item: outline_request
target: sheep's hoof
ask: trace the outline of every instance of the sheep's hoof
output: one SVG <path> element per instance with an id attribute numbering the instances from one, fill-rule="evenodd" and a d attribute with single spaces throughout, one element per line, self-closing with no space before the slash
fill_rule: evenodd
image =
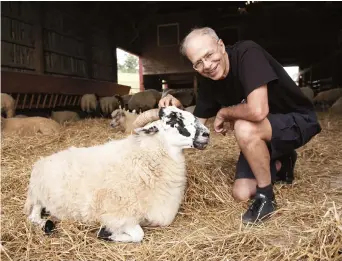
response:
<path id="1" fill-rule="evenodd" d="M 112 234 L 112 233 L 108 231 L 107 231 L 105 227 L 102 227 L 98 233 L 97 237 L 100 239 L 107 241 L 114 241 L 110 238 Z"/>
<path id="2" fill-rule="evenodd" d="M 43 229 L 44 231 L 47 235 L 51 235 L 55 227 L 54 223 L 50 220 L 47 220 L 45 224 Z"/>

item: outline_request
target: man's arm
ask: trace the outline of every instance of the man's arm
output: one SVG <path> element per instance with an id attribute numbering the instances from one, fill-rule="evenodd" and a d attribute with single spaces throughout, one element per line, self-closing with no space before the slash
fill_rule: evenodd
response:
<path id="1" fill-rule="evenodd" d="M 217 117 L 225 120 L 226 121 L 234 121 L 239 119 L 256 122 L 263 121 L 261 120 L 265 119 L 269 112 L 268 100 L 267 85 L 260 86 L 262 87 L 257 88 L 250 93 L 247 97 L 247 103 L 239 104 L 235 106 L 223 108 L 218 112 Z"/>

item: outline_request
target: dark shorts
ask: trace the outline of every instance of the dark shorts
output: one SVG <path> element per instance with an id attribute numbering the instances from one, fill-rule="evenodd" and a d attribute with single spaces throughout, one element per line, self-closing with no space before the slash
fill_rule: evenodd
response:
<path id="1" fill-rule="evenodd" d="M 275 180 L 276 172 L 275 164 L 276 160 L 283 156 L 290 154 L 295 150 L 303 146 L 307 143 L 316 135 L 321 132 L 321 127 L 317 119 L 315 112 L 309 112 L 306 114 L 297 113 L 281 114 L 269 114 L 267 118 L 270 122 L 272 129 L 272 136 L 271 141 L 267 142 L 267 145 L 269 149 L 271 161 L 271 172 L 272 180 Z M 235 179 L 246 178 L 255 178 L 253 173 L 247 161 L 241 151 L 237 164 Z"/>

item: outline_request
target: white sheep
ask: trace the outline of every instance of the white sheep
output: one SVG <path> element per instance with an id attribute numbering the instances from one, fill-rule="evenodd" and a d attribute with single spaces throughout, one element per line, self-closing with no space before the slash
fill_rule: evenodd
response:
<path id="1" fill-rule="evenodd" d="M 318 95 L 314 97 L 313 101 L 316 103 L 326 103 L 330 105 L 332 105 L 338 98 L 342 96 L 342 88 L 334 88 L 336 89 L 332 89 L 324 91 L 323 91 L 317 94 Z"/>
<path id="2" fill-rule="evenodd" d="M 192 113 L 192 115 L 195 109 L 196 105 L 191 105 L 193 106 L 186 107 L 185 110 Z"/>
<path id="3" fill-rule="evenodd" d="M 120 104 L 119 100 L 115 96 L 112 96 L 108 97 L 104 97 L 100 98 L 100 106 L 101 110 L 104 115 L 110 115 L 115 109 L 119 108 Z"/>
<path id="4" fill-rule="evenodd" d="M 82 111 L 89 113 L 96 111 L 97 107 L 97 98 L 95 94 L 86 94 L 82 96 L 81 101 L 81 107 Z"/>
<path id="5" fill-rule="evenodd" d="M 12 96 L 8 94 L 5 93 L 1 93 L 1 111 L 4 111 L 6 115 L 6 118 L 10 118 L 15 116 L 15 102 Z"/>
<path id="6" fill-rule="evenodd" d="M 331 113 L 336 114 L 342 115 L 342 97 L 340 97 L 331 107 L 330 109 Z"/>
<path id="7" fill-rule="evenodd" d="M 29 217 L 30 221 L 44 227 L 47 233 L 54 226 L 51 220 L 46 221 L 42 219 L 41 213 L 44 208 L 53 216 L 58 219 L 72 219 L 84 222 L 100 222 L 102 229 L 98 232 L 98 237 L 106 240 L 124 242 L 141 242 L 144 236 L 144 232 L 141 226 L 167 226 L 172 223 L 178 211 L 183 198 L 186 184 L 186 167 L 183 149 L 190 148 L 205 149 L 209 141 L 209 129 L 190 113 L 172 106 L 164 108 L 151 110 L 140 115 L 135 122 L 139 128 L 135 129 L 136 134 L 131 135 L 123 139 L 110 141 L 104 144 L 86 148 L 78 148 L 72 147 L 39 160 L 34 164 L 30 180 L 24 211 Z"/>
<path id="8" fill-rule="evenodd" d="M 128 111 L 124 109 L 118 109 L 114 111 L 113 111 L 111 115 L 112 119 L 110 122 L 110 126 L 117 131 L 129 134 L 130 133 L 134 130 L 135 126 L 133 126 L 134 121 L 137 119 L 138 115 L 135 111 L 131 112 Z"/>
<path id="9" fill-rule="evenodd" d="M 125 108 L 127 110 L 129 109 L 128 104 L 129 101 L 133 95 L 131 94 L 127 94 L 122 96 L 123 102 L 122 108 Z"/>
<path id="10" fill-rule="evenodd" d="M 14 117 L 16 118 L 27 118 L 28 116 L 27 115 L 19 114 Z"/>
<path id="11" fill-rule="evenodd" d="M 52 111 L 51 115 L 51 119 L 52 119 L 61 124 L 65 123 L 66 122 L 75 122 L 80 120 L 80 117 L 78 113 L 73 111 Z"/>
<path id="12" fill-rule="evenodd" d="M 314 95 L 314 91 L 309 87 L 302 87 L 300 88 L 303 94 L 312 102 L 313 102 Z"/>
<path id="13" fill-rule="evenodd" d="M 194 104 L 195 98 L 195 93 L 193 89 L 191 88 L 185 88 L 181 89 L 167 89 L 167 90 L 163 92 L 163 96 L 161 97 L 164 97 L 168 95 L 171 95 L 181 102 L 180 103 L 185 107 L 188 107 Z"/>
<path id="14" fill-rule="evenodd" d="M 160 99 L 161 99 L 162 95 L 162 93 L 156 90 L 152 89 L 148 89 L 134 94 L 130 99 L 128 102 L 128 107 L 131 111 L 135 110 L 138 112 L 142 111 L 143 112 L 157 107 Z"/>
<path id="15" fill-rule="evenodd" d="M 22 136 L 29 136 L 34 135 L 38 133 L 45 135 L 57 134 L 60 130 L 60 125 L 56 122 L 50 119 L 42 117 L 27 117 L 25 118 L 1 118 L 1 129 L 3 134 L 14 134 Z"/>

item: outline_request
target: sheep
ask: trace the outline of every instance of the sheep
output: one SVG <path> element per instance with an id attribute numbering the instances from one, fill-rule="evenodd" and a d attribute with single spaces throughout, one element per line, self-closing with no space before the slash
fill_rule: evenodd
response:
<path id="1" fill-rule="evenodd" d="M 336 114 L 342 115 L 342 96 L 331 106 L 330 111 L 331 113 Z"/>
<path id="2" fill-rule="evenodd" d="M 314 95 L 314 91 L 309 87 L 304 87 L 300 88 L 303 94 L 312 102 L 313 102 Z"/>
<path id="3" fill-rule="evenodd" d="M 193 106 L 186 107 L 185 110 L 192 113 L 193 115 L 196 105 L 191 105 Z"/>
<path id="4" fill-rule="evenodd" d="M 29 136 L 37 134 L 35 133 L 40 133 L 44 135 L 49 135 L 58 133 L 60 130 L 60 125 L 56 122 L 50 119 L 42 117 L 38 117 L 16 118 L 8 118 L 6 119 L 2 117 L 1 120 L 1 129 L 3 134 L 17 134 L 21 136 Z"/>
<path id="5" fill-rule="evenodd" d="M 81 99 L 81 107 L 82 111 L 89 113 L 96 111 L 97 107 L 97 98 L 95 94 L 84 94 Z"/>
<path id="6" fill-rule="evenodd" d="M 128 111 L 124 109 L 117 109 L 111 114 L 112 118 L 110 122 L 110 126 L 116 130 L 125 133 L 132 133 L 133 129 L 134 129 L 133 124 L 133 122 L 137 119 L 138 115 L 135 111 L 131 112 Z"/>
<path id="7" fill-rule="evenodd" d="M 316 101 L 324 101 L 334 103 L 338 98 L 342 96 L 342 88 L 334 88 L 329 90 L 323 91 L 317 94 L 317 96 L 313 99 Z"/>
<path id="8" fill-rule="evenodd" d="M 74 111 L 52 111 L 51 114 L 51 119 L 52 119 L 61 124 L 65 123 L 66 122 L 72 122 L 79 121 L 80 119 L 80 117 L 78 113 Z"/>
<path id="9" fill-rule="evenodd" d="M 163 97 L 164 97 L 169 94 L 171 95 L 180 101 L 184 107 L 188 107 L 194 104 L 195 102 L 195 94 L 193 90 L 194 89 L 168 89 L 163 93 Z"/>
<path id="10" fill-rule="evenodd" d="M 124 106 L 124 102 L 122 97 L 118 95 L 114 95 L 114 96 L 100 98 L 100 106 L 102 114 L 105 117 L 109 117 L 113 111 L 119 108 Z"/>
<path id="11" fill-rule="evenodd" d="M 171 224 L 176 216 L 184 196 L 186 184 L 186 167 L 183 149 L 190 148 L 204 150 L 208 144 L 210 132 L 208 128 L 189 112 L 183 111 L 173 106 L 159 109 L 152 109 L 141 114 L 134 123 L 136 127 L 135 133 L 119 140 L 112 140 L 100 145 L 89 147 L 78 148 L 72 147 L 40 159 L 33 165 L 24 208 L 24 213 L 28 216 L 28 220 L 44 229 L 46 233 L 52 232 L 54 225 L 52 221 L 42 219 L 41 213 L 44 208 L 52 216 L 59 220 L 67 219 L 79 221 L 84 223 L 93 222 L 98 222 L 102 225 L 97 236 L 100 239 L 119 242 L 141 242 L 144 237 L 143 226 L 167 226 Z"/>
<path id="12" fill-rule="evenodd" d="M 1 93 L 1 112 L 6 114 L 6 118 L 10 118 L 15 116 L 15 102 L 12 96 L 8 94 L 4 93 Z"/>
<path id="13" fill-rule="evenodd" d="M 27 115 L 19 114 L 14 117 L 15 118 L 27 118 L 28 116 Z"/>
<path id="14" fill-rule="evenodd" d="M 337 101 L 338 98 L 342 96 L 342 88 L 334 88 L 336 89 L 332 89 L 325 91 L 323 91 L 317 94 L 318 95 L 314 97 L 313 102 L 317 109 L 318 108 L 323 108 L 327 107 L 329 108 L 333 103 Z"/>
<path id="15" fill-rule="evenodd" d="M 153 89 L 149 89 L 141 92 L 135 93 L 128 102 L 128 107 L 131 111 L 135 110 L 138 112 L 143 112 L 157 107 L 158 104 L 160 99 L 161 99 L 162 93 L 158 91 Z"/>
<path id="16" fill-rule="evenodd" d="M 129 101 L 133 95 L 131 94 L 127 94 L 122 96 L 123 103 L 122 108 L 125 108 L 123 109 L 127 110 L 129 109 L 128 104 Z"/>

